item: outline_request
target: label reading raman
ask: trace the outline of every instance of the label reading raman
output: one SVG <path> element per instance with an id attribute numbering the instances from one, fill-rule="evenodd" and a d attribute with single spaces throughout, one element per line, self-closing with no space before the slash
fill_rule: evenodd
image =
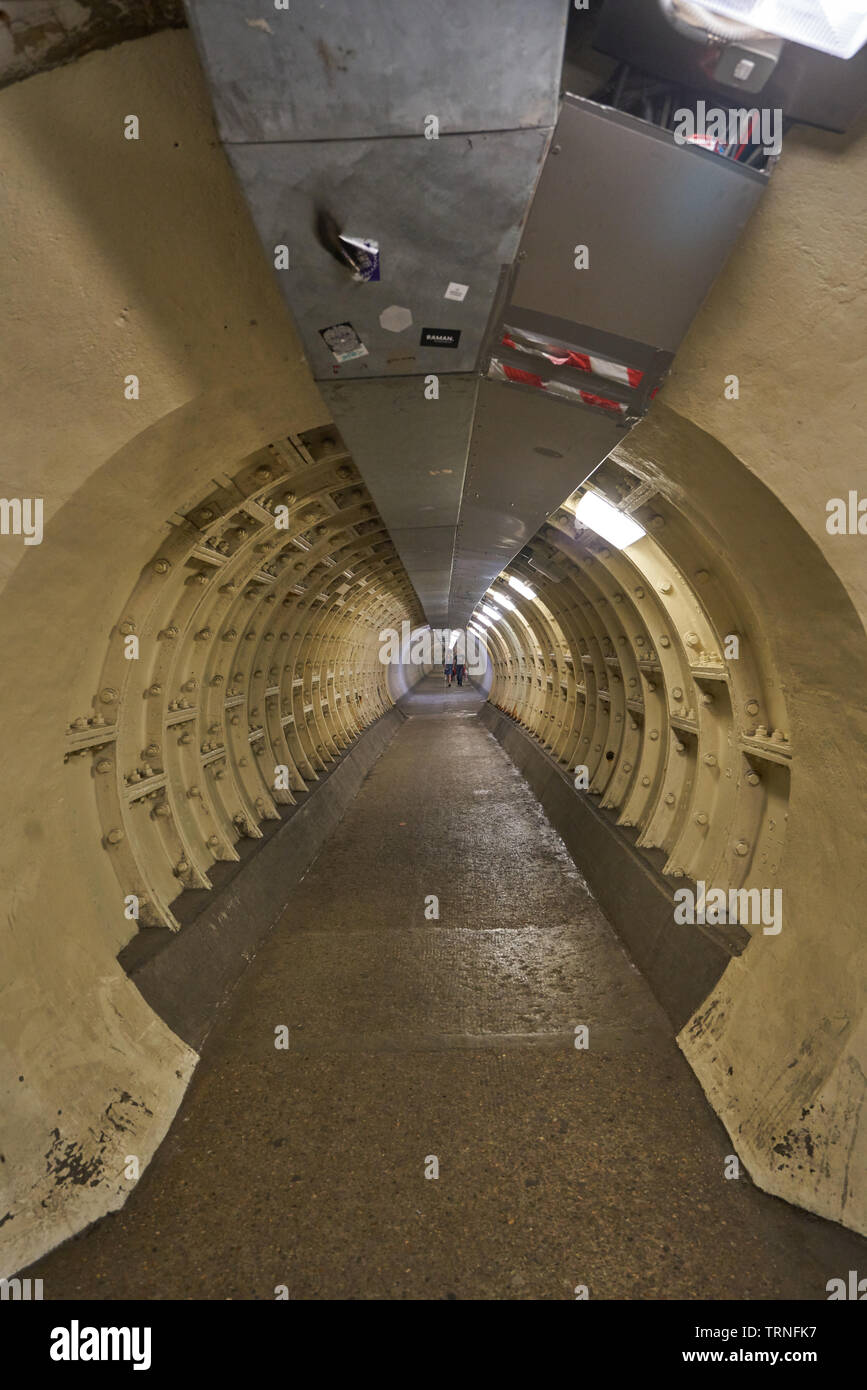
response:
<path id="1" fill-rule="evenodd" d="M 461 330 L 436 328 L 430 328 L 424 327 L 421 332 L 420 345 L 425 346 L 452 348 L 457 348 L 460 340 Z"/>

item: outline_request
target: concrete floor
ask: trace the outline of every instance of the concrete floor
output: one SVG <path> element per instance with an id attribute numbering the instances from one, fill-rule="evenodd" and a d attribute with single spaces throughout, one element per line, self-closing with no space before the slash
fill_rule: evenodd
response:
<path id="1" fill-rule="evenodd" d="M 125 1206 L 26 1271 L 44 1280 L 45 1298 L 272 1299 L 279 1284 L 297 1299 L 569 1299 L 581 1283 L 594 1299 L 826 1298 L 826 1281 L 865 1264 L 866 1241 L 723 1175 L 730 1144 L 675 1043 L 667 1020 L 622 950 L 558 837 L 501 747 L 474 716 L 481 697 L 428 677 L 408 701 L 409 714 L 220 1016 L 170 1136 Z M 574 1029 L 589 1025 L 589 1050 L 576 1050 Z M 439 898 L 439 920 L 425 919 L 425 898 Z M 274 1048 L 279 1025 L 289 1028 L 289 1050 Z M 439 1161 L 439 1178 L 425 1178 L 426 1160 Z"/>

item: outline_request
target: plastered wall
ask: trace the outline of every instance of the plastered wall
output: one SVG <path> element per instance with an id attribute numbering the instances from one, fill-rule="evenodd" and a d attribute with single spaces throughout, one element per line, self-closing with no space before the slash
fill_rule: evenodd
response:
<path id="1" fill-rule="evenodd" d="M 124 841 L 111 847 L 102 787 L 111 784 L 121 804 L 126 776 L 137 764 L 150 670 L 162 660 L 158 631 L 169 625 L 175 599 L 141 598 L 143 578 L 162 553 L 175 553 L 167 581 L 182 606 L 196 573 L 214 568 L 189 556 L 215 534 L 188 519 L 219 488 L 225 505 L 218 534 L 231 527 L 229 511 L 254 494 L 262 500 L 292 471 L 302 479 L 283 541 L 310 530 L 300 504 L 321 503 L 320 578 L 285 573 L 278 587 L 300 577 L 318 596 L 331 547 L 344 559 L 352 530 L 361 570 L 383 597 L 373 616 L 417 620 L 412 597 L 362 487 L 341 511 L 332 497 L 358 477 L 337 444 L 309 453 L 328 421 L 212 129 L 206 94 L 187 33 L 170 33 L 114 48 L 2 92 L 4 379 L 2 496 L 44 499 L 44 539 L 36 546 L 15 535 L 0 536 L 0 646 L 4 655 L 3 714 L 8 729 L 0 842 L 4 910 L 0 941 L 0 1114 L 0 1272 L 7 1274 L 124 1200 L 130 1185 L 123 1172 L 130 1154 L 144 1167 L 174 1114 L 196 1059 L 146 1005 L 115 959 L 138 927 L 124 916 L 124 884 L 115 849 L 156 882 L 160 904 L 184 888 L 167 852 L 147 865 L 148 837 L 122 822 Z M 350 663 L 368 702 L 358 728 L 388 702 L 372 616 L 353 597 L 338 630 L 351 634 L 353 604 L 362 627 L 363 658 Z M 119 727 L 116 765 L 102 778 L 95 764 L 114 760 L 112 749 L 68 755 L 96 715 Z M 142 661 L 120 664 L 119 700 L 102 702 L 107 664 L 117 659 L 127 617 L 142 640 Z M 240 586 L 274 555 L 254 556 L 252 535 L 227 562 Z M 278 605 L 295 659 L 306 660 L 297 644 L 315 621 Z M 181 692 L 182 664 L 173 664 L 156 704 L 164 717 Z M 197 855 L 214 827 L 177 819 L 185 844 Z M 231 854 L 231 806 L 227 800 L 218 851 Z M 204 620 L 176 637 L 187 658 Z M 123 139 L 124 116 L 139 116 L 140 140 Z M 139 399 L 125 399 L 124 380 L 138 376 Z M 273 465 L 270 490 L 252 464 Z M 324 754 L 325 762 L 338 751 L 323 732 Z M 233 675 L 232 644 L 219 651 Z M 265 612 L 265 585 L 251 604 Z M 284 462 L 267 453 L 277 440 Z M 146 806 L 137 825 L 151 826 Z"/>

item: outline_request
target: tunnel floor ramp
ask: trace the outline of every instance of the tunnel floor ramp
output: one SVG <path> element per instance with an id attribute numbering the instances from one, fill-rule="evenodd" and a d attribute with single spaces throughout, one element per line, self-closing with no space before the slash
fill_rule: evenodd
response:
<path id="1" fill-rule="evenodd" d="M 505 752 L 476 716 L 482 696 L 427 677 L 402 705 L 408 716 L 307 873 L 216 1024 L 171 1132 L 124 1208 L 46 1257 L 29 1272 L 44 1279 L 45 1298 L 272 1299 L 284 1287 L 292 1299 L 571 1299 L 582 1285 L 593 1299 L 825 1299 L 827 1280 L 864 1261 L 862 1238 L 759 1192 L 745 1173 L 729 1179 L 731 1142 L 705 1101 L 658 1003 L 627 957 L 555 831 Z"/>

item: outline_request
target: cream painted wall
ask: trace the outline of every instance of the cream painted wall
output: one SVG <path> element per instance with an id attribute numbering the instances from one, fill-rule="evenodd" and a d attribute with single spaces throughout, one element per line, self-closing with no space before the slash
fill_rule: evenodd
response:
<path id="1" fill-rule="evenodd" d="M 867 137 L 845 142 L 840 137 L 797 127 L 785 138 L 783 153 L 769 187 L 684 342 L 661 400 L 722 442 L 779 497 L 817 544 L 846 586 L 863 620 L 867 621 L 867 536 L 830 536 L 826 529 L 826 501 L 854 489 L 867 498 L 867 425 L 865 371 L 867 343 L 865 228 L 867 224 Z M 740 400 L 725 400 L 724 379 L 730 372 L 739 376 Z"/>
<path id="2" fill-rule="evenodd" d="M 788 904 L 787 931 L 776 943 L 763 939 L 732 967 L 680 1042 L 759 1185 L 864 1232 L 867 1228 L 867 1035 L 867 947 L 864 935 L 867 739 L 864 690 L 867 686 L 867 536 L 828 534 L 826 503 L 853 490 L 867 498 L 867 420 L 864 370 L 867 351 L 865 227 L 867 223 L 867 138 L 849 141 L 800 127 L 789 134 L 770 186 L 684 342 L 659 404 L 702 427 L 770 489 L 810 536 L 848 593 L 854 613 L 806 546 L 795 544 L 743 483 L 725 452 L 713 464 L 711 441 L 666 429 L 663 417 L 638 428 L 630 443 L 652 453 L 660 470 L 714 522 L 721 542 L 752 589 L 783 681 L 797 752 L 793 764 L 787 845 L 781 876 Z M 724 399 L 724 378 L 731 372 L 739 376 L 740 400 Z"/>
<path id="3" fill-rule="evenodd" d="M 0 703 L 5 738 L 0 862 L 3 920 L 0 930 L 0 1154 L 0 1275 L 8 1274 L 124 1200 L 130 1185 L 122 1176 L 126 1155 L 136 1154 L 144 1168 L 175 1112 L 197 1058 L 147 1007 L 115 959 L 132 928 L 119 911 L 117 883 L 102 844 L 88 759 L 63 763 L 66 727 L 78 715 L 91 713 L 110 628 L 173 513 L 201 499 L 212 476 L 272 440 L 328 421 L 212 128 L 206 93 L 188 33 L 172 31 L 96 55 L 0 92 L 3 243 L 0 296 L 5 308 L 0 373 L 5 387 L 0 495 L 45 498 L 44 543 L 26 548 L 21 537 L 0 536 L 0 642 L 5 676 Z M 140 401 L 124 400 L 123 378 L 133 371 L 141 380 Z M 139 142 L 123 139 L 123 117 L 134 112 L 141 122 Z"/>

